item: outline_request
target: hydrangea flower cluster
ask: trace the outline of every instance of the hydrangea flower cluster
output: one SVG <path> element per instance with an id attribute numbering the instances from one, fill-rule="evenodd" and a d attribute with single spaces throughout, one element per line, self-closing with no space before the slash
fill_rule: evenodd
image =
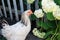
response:
<path id="1" fill-rule="evenodd" d="M 46 12 L 52 12 L 56 10 L 59 6 L 56 5 L 56 2 L 55 4 L 53 0 L 42 0 L 42 4 L 41 2 L 42 6 L 42 10 L 43 8 L 44 12 L 48 13 Z"/>
<path id="2" fill-rule="evenodd" d="M 40 38 L 44 38 L 44 37 L 47 38 L 47 40 L 51 39 L 51 40 L 55 40 L 56 37 L 60 38 L 58 36 L 60 36 L 60 34 L 58 36 L 55 35 L 60 32 L 59 31 L 60 31 L 58 27 L 60 26 L 60 21 L 58 21 L 58 20 L 60 20 L 60 6 L 55 3 L 54 0 L 42 0 L 41 3 L 42 4 L 42 9 L 35 10 L 34 14 L 37 18 L 42 18 L 44 16 L 44 13 L 46 13 L 46 15 L 45 15 L 46 17 L 45 18 L 46 18 L 46 21 L 45 20 L 43 21 L 43 20 L 40 20 L 38 19 L 38 22 L 36 22 L 38 24 L 37 27 L 39 28 L 39 27 L 43 29 L 39 31 L 39 30 L 36 28 L 33 29 L 33 34 L 36 36 Z M 54 29 L 56 29 L 57 31 L 53 31 Z M 53 27 L 55 28 L 53 29 Z M 51 29 L 50 31 L 49 29 Z M 43 32 L 41 32 L 43 30 Z M 49 30 L 48 32 L 47 30 Z M 49 35 L 51 35 L 50 37 Z M 57 25 L 59 25 L 57 26 Z M 56 32 L 54 33 L 54 32 Z M 57 1 L 58 1 L 58 0 Z M 43 11 L 44 11 L 44 12 Z M 56 20 L 57 20 L 57 21 Z M 59 30 L 59 31 L 58 30 Z M 53 34 L 52 34 L 53 33 Z M 48 36 L 49 36 L 49 37 Z"/>
<path id="3" fill-rule="evenodd" d="M 27 0 L 28 3 L 31 4 L 36 0 Z"/>
<path id="4" fill-rule="evenodd" d="M 34 15 L 38 18 L 42 18 L 44 15 L 43 11 L 41 10 L 43 9 L 37 9 L 39 10 L 35 10 Z"/>
<path id="5" fill-rule="evenodd" d="M 53 1 L 55 0 L 42 0 L 42 4 L 41 2 L 42 6 L 42 10 L 43 9 L 45 13 L 52 12 L 54 17 L 59 20 L 60 20 L 60 9 L 58 5 Z"/>
<path id="6" fill-rule="evenodd" d="M 44 38 L 45 34 L 45 32 L 39 32 L 37 28 L 34 28 L 33 33 L 34 35 L 40 38 Z"/>
<path id="7" fill-rule="evenodd" d="M 57 9 L 57 10 L 53 12 L 53 15 L 56 19 L 60 20 L 60 8 Z"/>

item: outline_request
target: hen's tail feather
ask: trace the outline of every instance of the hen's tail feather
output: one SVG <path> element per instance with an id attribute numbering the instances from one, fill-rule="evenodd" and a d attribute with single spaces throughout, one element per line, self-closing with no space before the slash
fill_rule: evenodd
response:
<path id="1" fill-rule="evenodd" d="M 3 23 L 9 24 L 8 23 L 7 21 L 3 19 L 2 22 Z"/>

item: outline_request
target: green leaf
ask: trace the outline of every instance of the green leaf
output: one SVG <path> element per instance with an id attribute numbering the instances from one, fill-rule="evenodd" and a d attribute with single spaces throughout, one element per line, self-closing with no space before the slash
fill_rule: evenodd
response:
<path id="1" fill-rule="evenodd" d="M 41 9 L 42 7 L 41 1 L 43 0 L 39 0 L 39 3 L 38 4 Z"/>
<path id="2" fill-rule="evenodd" d="M 54 17 L 52 13 L 53 12 L 50 12 L 46 13 L 46 15 L 47 19 L 51 21 L 56 19 Z"/>
<path id="3" fill-rule="evenodd" d="M 60 22 L 59 20 L 57 25 L 59 29 L 58 28 L 58 32 L 60 32 Z"/>
<path id="4" fill-rule="evenodd" d="M 48 31 L 45 36 L 44 38 L 50 37 L 50 35 L 54 34 L 54 31 L 52 30 L 50 31 Z"/>
<path id="5" fill-rule="evenodd" d="M 46 23 L 42 21 L 38 21 L 37 24 L 38 27 L 41 27 L 45 29 L 46 30 L 50 28 Z"/>
<path id="6" fill-rule="evenodd" d="M 31 20 L 36 20 L 36 17 L 33 13 L 30 17 Z"/>
<path id="7" fill-rule="evenodd" d="M 60 40 L 60 34 L 58 34 L 57 39 Z"/>
<path id="8" fill-rule="evenodd" d="M 51 40 L 51 38 L 47 38 L 46 40 Z"/>
<path id="9" fill-rule="evenodd" d="M 51 28 L 55 28 L 56 26 L 56 25 L 55 21 L 47 21 L 47 23 L 46 21 L 47 25 L 51 27 Z"/>
<path id="10" fill-rule="evenodd" d="M 54 2 L 58 5 L 60 5 L 60 0 L 54 0 Z"/>
<path id="11" fill-rule="evenodd" d="M 41 21 L 37 21 L 37 26 L 40 27 L 44 28 L 45 30 L 49 29 L 52 30 L 50 29 L 55 29 L 56 27 L 56 25 L 54 21 L 48 21 L 44 22 L 40 20 Z"/>

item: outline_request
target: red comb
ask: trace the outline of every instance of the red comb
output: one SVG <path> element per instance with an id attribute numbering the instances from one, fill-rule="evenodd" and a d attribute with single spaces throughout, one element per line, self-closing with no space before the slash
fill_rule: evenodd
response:
<path id="1" fill-rule="evenodd" d="M 32 10 L 29 10 L 28 12 L 28 16 L 30 16 L 32 14 Z"/>

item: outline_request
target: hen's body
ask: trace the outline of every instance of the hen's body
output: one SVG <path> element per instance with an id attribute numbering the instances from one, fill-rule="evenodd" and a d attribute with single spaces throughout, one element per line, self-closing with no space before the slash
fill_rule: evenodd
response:
<path id="1" fill-rule="evenodd" d="M 29 32 L 30 32 L 31 26 L 29 17 L 27 15 L 23 14 L 22 17 L 21 21 L 17 22 L 16 24 L 12 25 L 5 24 L 5 26 L 3 26 L 2 33 L 3 36 L 6 37 L 7 40 L 25 40 L 26 37 Z"/>

